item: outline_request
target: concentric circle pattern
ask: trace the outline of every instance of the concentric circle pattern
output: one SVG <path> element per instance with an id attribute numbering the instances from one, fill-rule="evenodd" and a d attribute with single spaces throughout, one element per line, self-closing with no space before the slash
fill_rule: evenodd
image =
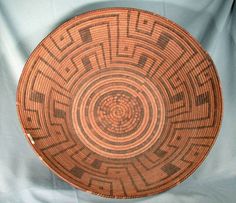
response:
<path id="1" fill-rule="evenodd" d="M 156 142 L 162 131 L 164 125 L 165 115 L 165 106 L 158 88 L 147 78 L 142 73 L 131 68 L 113 67 L 110 68 L 92 71 L 81 77 L 74 86 L 71 94 L 76 96 L 73 98 L 72 111 L 71 109 L 73 127 L 83 144 L 95 153 L 108 158 L 119 159 L 125 159 L 133 157 L 147 150 Z"/>
<path id="2" fill-rule="evenodd" d="M 162 192 L 178 184 L 190 175 L 200 164 L 206 156 L 214 142 L 220 126 L 222 113 L 222 96 L 218 77 L 211 58 L 191 36 L 179 26 L 160 16 L 142 10 L 123 8 L 111 8 L 92 11 L 78 16 L 66 22 L 46 37 L 37 47 L 31 55 L 25 66 L 18 86 L 17 97 L 17 109 L 22 126 L 28 139 L 37 153 L 47 166 L 63 179 L 77 188 L 107 197 L 124 198 L 142 197 Z"/>

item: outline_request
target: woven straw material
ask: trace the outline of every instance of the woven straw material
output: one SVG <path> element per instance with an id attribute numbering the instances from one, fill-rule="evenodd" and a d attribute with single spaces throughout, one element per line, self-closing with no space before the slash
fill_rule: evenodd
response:
<path id="1" fill-rule="evenodd" d="M 210 57 L 193 37 L 176 24 L 160 16 L 142 10 L 123 8 L 111 8 L 92 11 L 75 17 L 60 26 L 46 37 L 37 47 L 30 56 L 24 68 L 18 85 L 17 96 L 17 108 L 22 127 L 28 140 L 42 161 L 56 174 L 76 188 L 106 197 L 121 198 L 142 197 L 159 193 L 173 187 L 181 182 L 194 172 L 204 159 L 215 141 L 221 123 L 222 111 L 222 100 L 220 84 L 214 65 Z"/>

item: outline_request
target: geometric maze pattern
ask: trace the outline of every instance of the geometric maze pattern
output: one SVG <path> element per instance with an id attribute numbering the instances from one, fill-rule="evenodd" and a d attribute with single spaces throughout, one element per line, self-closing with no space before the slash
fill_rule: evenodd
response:
<path id="1" fill-rule="evenodd" d="M 210 57 L 192 37 L 178 25 L 162 17 L 149 12 L 136 9 L 120 8 L 108 8 L 89 12 L 73 18 L 60 26 L 46 37 L 32 53 L 24 68 L 19 82 L 17 94 L 17 108 L 22 127 L 34 149 L 47 166 L 63 179 L 77 188 L 106 197 L 125 198 L 141 197 L 156 194 L 166 190 L 178 184 L 188 177 L 200 164 L 206 156 L 214 142 L 220 126 L 222 114 L 222 99 L 219 81 L 214 65 Z"/>

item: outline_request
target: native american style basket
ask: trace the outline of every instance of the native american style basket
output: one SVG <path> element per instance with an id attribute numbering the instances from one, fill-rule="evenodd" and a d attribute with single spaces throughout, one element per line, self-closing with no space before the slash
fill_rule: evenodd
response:
<path id="1" fill-rule="evenodd" d="M 17 93 L 17 108 L 21 124 L 27 138 L 40 158 L 50 169 L 67 182 L 79 189 L 103 196 L 117 198 L 127 198 L 142 197 L 159 193 L 175 186 L 192 174 L 205 158 L 215 141 L 221 123 L 222 111 L 222 98 L 219 80 L 212 60 L 195 39 L 181 27 L 165 18 L 155 14 L 141 10 L 128 8 L 111 8 L 92 11 L 75 17 L 60 26 L 46 37 L 36 48 L 29 58 L 23 70 L 19 83 Z"/>

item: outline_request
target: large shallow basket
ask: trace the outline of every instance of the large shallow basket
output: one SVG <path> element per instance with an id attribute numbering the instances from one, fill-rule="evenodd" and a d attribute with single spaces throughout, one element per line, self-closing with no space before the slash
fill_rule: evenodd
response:
<path id="1" fill-rule="evenodd" d="M 168 189 L 178 184 L 191 175 L 204 159 L 215 141 L 221 123 L 222 111 L 222 100 L 220 84 L 214 65 L 210 57 L 193 37 L 176 24 L 158 15 L 141 10 L 126 8 L 108 8 L 89 12 L 75 17 L 60 26 L 46 37 L 37 47 L 30 56 L 23 70 L 19 83 L 17 93 L 17 108 L 21 124 L 27 138 L 42 161 L 54 172 L 63 179 L 75 187 L 92 193 L 107 197 L 122 198 L 142 197 L 159 193 Z"/>

